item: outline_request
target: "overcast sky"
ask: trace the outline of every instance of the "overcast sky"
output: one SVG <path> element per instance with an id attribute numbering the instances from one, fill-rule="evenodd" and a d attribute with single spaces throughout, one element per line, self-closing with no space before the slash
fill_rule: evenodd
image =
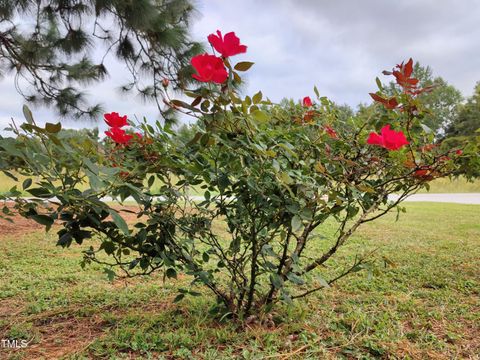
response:
<path id="1" fill-rule="evenodd" d="M 192 35 L 196 40 L 205 41 L 207 36 L 218 29 L 224 32 L 235 31 L 242 43 L 248 46 L 247 54 L 235 57 L 235 61 L 248 60 L 256 63 L 248 73 L 246 93 L 252 94 L 260 90 L 274 102 L 284 97 L 299 98 L 308 95 L 313 96 L 313 85 L 317 86 L 321 94 L 340 104 L 345 103 L 353 107 L 362 102 L 369 102 L 368 92 L 376 91 L 375 76 L 388 81 L 380 72 L 410 57 L 432 68 L 435 76 L 441 76 L 467 96 L 471 95 L 475 83 L 480 80 L 480 0 L 401 0 L 395 1 L 375 0 L 248 0 L 236 1 L 214 0 L 197 0 L 198 15 L 193 23 Z M 121 98 L 114 89 L 127 80 L 119 63 L 112 65 L 110 78 L 106 82 L 92 85 L 88 90 L 95 100 L 102 102 L 106 111 L 116 111 L 134 116 L 155 118 L 155 107 L 131 98 Z M 0 127 L 4 128 L 11 118 L 22 120 L 21 109 L 24 100 L 16 93 L 11 80 L 6 78 L 0 81 Z M 50 110 L 33 108 L 38 120 L 54 122 L 60 120 L 68 127 L 93 127 L 95 123 L 84 122 L 80 124 L 60 119 Z"/>

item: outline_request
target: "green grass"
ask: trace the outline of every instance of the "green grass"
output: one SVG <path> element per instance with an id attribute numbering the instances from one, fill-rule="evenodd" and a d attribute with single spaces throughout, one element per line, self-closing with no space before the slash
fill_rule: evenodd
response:
<path id="1" fill-rule="evenodd" d="M 24 359 L 39 358 L 97 359 L 158 358 L 241 359 L 286 358 L 309 359 L 369 359 L 380 358 L 433 359 L 474 358 L 480 354 L 480 278 L 480 206 L 468 205 L 413 203 L 407 205 L 407 212 L 395 223 L 395 213 L 363 226 L 329 266 L 332 270 L 349 263 L 356 254 L 378 249 L 375 256 L 379 259 L 386 257 L 396 265 L 385 268 L 380 260 L 371 278 L 366 272 L 359 272 L 341 280 L 334 286 L 293 305 L 280 307 L 276 314 L 276 326 L 272 328 L 254 325 L 242 330 L 229 321 L 219 322 L 207 314 L 212 302 L 209 297 L 188 298 L 177 304 L 172 303 L 178 283 L 188 283 L 188 278 L 163 282 L 162 276 L 129 280 L 127 285 L 120 281 L 109 284 L 101 266 L 95 264 L 83 270 L 79 267 L 80 247 L 64 250 L 55 246 L 54 236 L 36 232 L 20 236 L 0 237 L 0 339 L 11 338 L 32 340 L 28 348 L 16 350 L 0 349 L 0 358 Z"/>
<path id="2" fill-rule="evenodd" d="M 434 180 L 430 184 L 430 188 L 428 191 L 423 189 L 419 192 L 423 193 L 480 193 L 480 180 L 476 180 L 473 182 L 469 182 L 462 178 L 454 179 L 443 178 Z"/>

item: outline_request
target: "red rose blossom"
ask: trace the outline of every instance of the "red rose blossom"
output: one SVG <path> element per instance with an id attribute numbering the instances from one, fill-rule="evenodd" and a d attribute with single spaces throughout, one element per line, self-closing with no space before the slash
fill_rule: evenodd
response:
<path id="1" fill-rule="evenodd" d="M 403 132 L 401 131 L 395 131 L 390 129 L 390 125 L 388 124 L 381 129 L 381 135 L 374 132 L 370 133 L 367 142 L 368 144 L 380 146 L 385 148 L 389 150 L 397 150 L 406 145 L 409 144 Z"/>
<path id="2" fill-rule="evenodd" d="M 311 98 L 307 96 L 303 98 L 303 106 L 306 107 L 312 107 L 313 105 Z"/>
<path id="3" fill-rule="evenodd" d="M 211 33 L 208 37 L 208 40 L 213 47 L 217 51 L 225 58 L 236 55 L 241 53 L 245 53 L 248 47 L 244 45 L 240 45 L 240 39 L 236 36 L 234 32 L 228 32 L 223 38 L 221 32 L 217 29 L 217 35 Z"/>
<path id="4" fill-rule="evenodd" d="M 455 153 L 457 154 L 455 155 L 459 155 L 459 156 L 463 154 L 463 150 L 459 149 L 457 149 Z"/>
<path id="5" fill-rule="evenodd" d="M 105 131 L 105 134 L 118 144 L 127 144 L 133 137 L 133 135 L 128 134 L 122 129 L 118 127 L 112 127 L 109 131 Z"/>
<path id="6" fill-rule="evenodd" d="M 110 112 L 112 113 L 108 113 L 104 114 L 104 117 L 106 124 L 113 128 L 120 128 L 124 126 L 128 125 L 127 120 L 127 115 L 121 116 L 116 112 Z"/>
<path id="7" fill-rule="evenodd" d="M 204 82 L 214 82 L 220 84 L 224 82 L 228 78 L 228 74 L 223 62 L 222 59 L 213 55 L 205 54 L 195 56 L 191 60 L 191 64 L 197 72 L 197 74 L 193 74 L 192 77 L 199 81 Z"/>

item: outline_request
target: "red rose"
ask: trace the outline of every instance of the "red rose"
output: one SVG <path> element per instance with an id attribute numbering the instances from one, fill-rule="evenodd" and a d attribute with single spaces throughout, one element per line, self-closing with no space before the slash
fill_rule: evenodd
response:
<path id="1" fill-rule="evenodd" d="M 220 84 L 224 82 L 228 78 L 228 74 L 223 63 L 222 59 L 213 55 L 204 54 L 202 55 L 197 55 L 191 59 L 191 64 L 195 69 L 198 73 L 191 76 L 197 80 L 203 82 L 214 82 Z"/>
<path id="2" fill-rule="evenodd" d="M 459 149 L 458 150 L 457 149 L 455 153 L 457 154 L 455 155 L 462 155 L 463 154 L 463 150 Z"/>
<path id="3" fill-rule="evenodd" d="M 110 127 L 115 128 L 120 128 L 124 126 L 128 125 L 127 120 L 127 116 L 121 116 L 116 112 L 111 112 L 113 113 L 108 113 L 104 114 L 104 117 L 105 121 Z"/>
<path id="4" fill-rule="evenodd" d="M 105 131 L 105 134 L 118 144 L 127 144 L 133 137 L 133 135 L 128 134 L 122 129 L 118 127 L 112 127 L 109 131 Z"/>
<path id="5" fill-rule="evenodd" d="M 373 132 L 369 134 L 369 137 L 367 141 L 368 144 L 381 146 L 389 150 L 397 150 L 406 145 L 409 144 L 403 132 L 401 131 L 395 131 L 390 129 L 390 125 L 388 124 L 381 129 L 381 135 Z"/>
<path id="6" fill-rule="evenodd" d="M 303 106 L 306 107 L 312 107 L 313 105 L 311 98 L 307 96 L 303 98 Z"/>
<path id="7" fill-rule="evenodd" d="M 221 32 L 217 29 L 217 35 L 211 33 L 208 37 L 208 40 L 215 50 L 221 54 L 224 58 L 246 52 L 248 46 L 240 45 L 240 39 L 236 36 L 234 32 L 228 32 L 223 38 Z"/>

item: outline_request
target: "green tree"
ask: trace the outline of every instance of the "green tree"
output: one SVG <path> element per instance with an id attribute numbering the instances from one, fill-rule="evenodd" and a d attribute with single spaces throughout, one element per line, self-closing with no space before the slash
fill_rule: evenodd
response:
<path id="1" fill-rule="evenodd" d="M 427 109 L 422 122 L 431 129 L 439 137 L 444 134 L 445 130 L 456 117 L 458 112 L 458 108 L 462 100 L 462 95 L 454 86 L 450 85 L 441 77 L 434 77 L 432 70 L 429 66 L 421 66 L 419 62 L 416 62 L 413 70 L 413 77 L 419 79 L 419 87 L 424 88 L 432 87 L 432 90 L 419 95 L 419 98 Z M 390 82 L 386 89 L 389 94 L 393 95 L 396 84 L 394 82 Z"/>
<path id="2" fill-rule="evenodd" d="M 15 86 L 28 102 L 52 106 L 61 115 L 71 115 L 75 117 L 96 117 L 102 110 L 100 104 L 90 104 L 83 90 L 85 85 L 103 80 L 109 73 L 104 61 L 107 55 L 112 53 L 123 62 L 130 75 L 130 80 L 122 87 L 122 91 L 139 93 L 145 100 L 154 101 L 162 114 L 168 117 L 171 110 L 165 111 L 163 101 L 164 79 L 168 79 L 173 88 L 178 88 L 191 78 L 189 63 L 191 57 L 201 51 L 201 45 L 190 40 L 188 33 L 189 21 L 195 10 L 190 0 L 138 0 L 134 1 L 120 0 L 59 0 L 49 1 L 17 0 L 1 0 L 0 5 L 0 75 L 11 72 L 15 75 Z"/>
<path id="3" fill-rule="evenodd" d="M 442 144 L 442 149 L 459 149 L 466 150 L 471 155 L 463 157 L 462 166 L 456 174 L 463 174 L 468 180 L 480 176 L 480 81 L 475 86 L 474 94 L 469 98 L 465 104 L 461 105 L 457 116 L 447 129 Z"/>
<path id="4" fill-rule="evenodd" d="M 469 98 L 465 104 L 461 106 L 457 116 L 450 125 L 447 129 L 446 134 L 445 134 L 447 138 L 451 137 L 466 136 L 473 136 L 478 129 L 480 129 L 480 82 L 477 82 L 474 90 L 474 94 Z"/>

